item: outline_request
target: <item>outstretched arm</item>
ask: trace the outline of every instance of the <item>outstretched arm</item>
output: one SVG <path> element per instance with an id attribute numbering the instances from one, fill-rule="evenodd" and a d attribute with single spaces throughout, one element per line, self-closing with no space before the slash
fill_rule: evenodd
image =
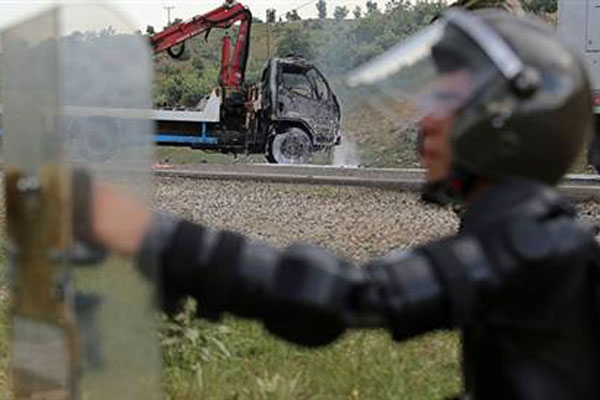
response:
<path id="1" fill-rule="evenodd" d="M 94 235 L 103 244 L 125 256 L 137 255 L 142 273 L 159 278 L 164 306 L 172 311 L 182 297 L 191 296 L 198 300 L 201 316 L 216 319 L 224 312 L 263 320 L 270 331 L 289 340 L 306 345 L 320 345 L 333 341 L 348 327 L 393 327 L 401 309 L 415 310 L 427 304 L 429 308 L 441 309 L 443 305 L 441 286 L 423 255 L 419 253 L 408 253 L 404 256 L 392 255 L 373 264 L 372 268 L 357 268 L 319 247 L 307 245 L 294 245 L 286 249 L 280 249 L 250 240 L 236 233 L 216 230 L 151 212 L 141 203 L 108 185 L 96 184 L 93 197 Z M 438 312 L 440 320 L 427 319 L 427 328 L 443 326 L 443 312 Z M 405 329 L 419 334 L 425 327 L 415 327 Z M 402 270 L 394 276 L 392 269 Z"/>
<path id="2" fill-rule="evenodd" d="M 403 340 L 431 330 L 460 326 L 472 319 L 476 309 L 500 281 L 511 279 L 510 267 L 516 263 L 516 256 L 507 252 L 502 260 L 509 266 L 505 273 L 499 270 L 500 264 L 491 264 L 482 244 L 472 236 L 460 236 L 439 241 L 405 252 L 396 251 L 358 268 L 318 246 L 298 244 L 282 249 L 251 241 L 237 233 L 214 230 L 180 220 L 164 250 L 161 263 L 165 289 L 170 297 L 191 296 L 197 299 L 205 317 L 217 318 L 224 312 L 262 320 L 270 331 L 290 341 L 311 346 L 328 344 L 350 327 L 382 327 L 390 330 L 396 340 Z M 491 237 L 486 245 L 499 245 Z"/>
<path id="3" fill-rule="evenodd" d="M 165 307 L 172 309 L 182 297 L 190 296 L 198 300 L 201 318 L 218 319 L 225 311 L 244 317 L 260 319 L 270 331 L 286 339 L 303 345 L 314 346 L 330 343 L 350 327 L 383 327 L 390 330 L 396 340 L 403 340 L 428 331 L 467 324 L 491 296 L 522 273 L 523 265 L 534 265 L 559 250 L 569 253 L 569 243 L 557 242 L 557 238 L 565 237 L 564 229 L 572 229 L 573 225 L 558 218 L 551 224 L 533 219 L 513 219 L 519 223 L 490 226 L 476 236 L 464 235 L 433 242 L 407 252 L 393 252 L 359 269 L 320 247 L 299 244 L 283 249 L 252 241 L 237 233 L 215 230 L 190 222 L 152 214 L 140 205 L 119 197 L 108 188 L 102 189 L 110 208 L 118 208 L 120 217 L 106 215 L 104 221 L 96 225 L 96 234 L 102 242 L 126 255 L 138 254 L 142 273 L 159 276 Z M 106 205 L 95 205 L 97 216 L 101 216 Z M 149 269 L 151 259 L 158 259 L 157 270 Z M 121 234 L 112 231 L 130 225 Z"/>

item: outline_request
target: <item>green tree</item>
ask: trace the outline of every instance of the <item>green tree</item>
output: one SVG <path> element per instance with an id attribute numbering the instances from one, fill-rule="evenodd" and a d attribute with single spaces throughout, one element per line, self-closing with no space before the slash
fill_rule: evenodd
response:
<path id="1" fill-rule="evenodd" d="M 210 69 L 205 69 L 201 75 L 190 69 L 182 69 L 170 75 L 165 75 L 158 77 L 155 88 L 156 92 L 154 98 L 155 103 L 161 106 L 174 107 L 179 106 L 192 107 L 196 106 L 201 99 L 209 93 L 216 84 L 218 72 L 214 67 Z"/>
<path id="2" fill-rule="evenodd" d="M 199 55 L 194 55 L 191 59 L 191 63 L 194 68 L 194 69 L 198 74 L 202 74 L 202 71 L 203 73 L 205 67 L 203 57 Z"/>
<path id="3" fill-rule="evenodd" d="M 336 6 L 336 7 L 334 11 L 334 19 L 338 22 L 343 20 L 348 16 L 349 12 L 348 8 L 345 6 Z"/>
<path id="4" fill-rule="evenodd" d="M 557 0 L 528 0 L 523 2 L 523 5 L 526 12 L 537 14 L 546 14 L 555 13 L 558 7 Z"/>
<path id="5" fill-rule="evenodd" d="M 360 19 L 362 15 L 362 10 L 360 6 L 358 5 L 354 8 L 353 13 L 353 15 L 355 19 Z"/>
<path id="6" fill-rule="evenodd" d="M 98 35 L 101 38 L 105 38 L 113 36 L 117 35 L 116 34 L 116 29 L 111 25 L 107 27 L 102 29 Z"/>
<path id="7" fill-rule="evenodd" d="M 290 22 L 302 20 L 297 11 L 298 10 L 293 10 L 288 12 L 287 12 L 285 16 L 287 21 Z"/>
<path id="8" fill-rule="evenodd" d="M 267 23 L 275 23 L 276 21 L 276 10 L 271 8 L 266 10 L 266 19 Z"/>
<path id="9" fill-rule="evenodd" d="M 316 5 L 316 7 L 318 11 L 318 18 L 322 20 L 326 18 L 327 16 L 327 5 L 325 0 L 319 0 Z"/>
<path id="10" fill-rule="evenodd" d="M 279 42 L 277 48 L 277 56 L 284 57 L 292 55 L 301 56 L 307 59 L 311 59 L 313 56 L 313 45 L 311 41 L 307 30 L 297 26 L 290 26 Z"/>
<path id="11" fill-rule="evenodd" d="M 378 5 L 376 1 L 371 0 L 367 0 L 366 5 L 366 14 L 368 15 L 376 13 L 379 13 Z"/>

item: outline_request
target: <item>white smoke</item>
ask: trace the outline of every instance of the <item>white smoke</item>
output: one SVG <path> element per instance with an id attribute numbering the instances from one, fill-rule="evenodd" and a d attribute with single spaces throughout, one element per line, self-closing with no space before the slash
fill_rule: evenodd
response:
<path id="1" fill-rule="evenodd" d="M 356 142 L 351 139 L 347 136 L 343 136 L 342 141 L 340 145 L 334 148 L 333 160 L 332 164 L 335 166 L 348 167 L 358 167 L 360 163 L 360 159 Z"/>

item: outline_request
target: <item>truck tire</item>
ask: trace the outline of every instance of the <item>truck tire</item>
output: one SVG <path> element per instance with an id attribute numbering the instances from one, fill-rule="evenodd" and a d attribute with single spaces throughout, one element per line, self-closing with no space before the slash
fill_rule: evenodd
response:
<path id="1" fill-rule="evenodd" d="M 273 135 L 268 143 L 267 154 L 267 159 L 270 163 L 285 164 L 307 164 L 311 159 L 313 151 L 313 145 L 310 136 L 303 129 L 295 127 L 290 127 L 283 132 Z"/>
<path id="2" fill-rule="evenodd" d="M 117 125 L 113 119 L 102 117 L 88 117 L 76 120 L 71 128 L 73 130 L 71 133 L 75 143 L 76 156 L 90 162 L 104 162 L 114 157 L 118 150 L 119 146 L 119 130 Z"/>

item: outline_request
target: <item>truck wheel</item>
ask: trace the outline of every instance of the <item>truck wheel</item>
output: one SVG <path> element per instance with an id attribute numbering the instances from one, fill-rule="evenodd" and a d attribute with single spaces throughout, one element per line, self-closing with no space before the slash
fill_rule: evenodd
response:
<path id="1" fill-rule="evenodd" d="M 267 157 L 268 161 L 272 163 L 283 164 L 305 164 L 309 162 L 312 156 L 313 148 L 310 136 L 303 130 L 299 128 L 292 127 L 281 133 L 274 135 L 269 142 L 268 146 Z"/>
<path id="2" fill-rule="evenodd" d="M 76 146 L 77 155 L 85 160 L 93 162 L 103 162 L 109 160 L 117 153 L 119 144 L 119 136 L 118 127 L 114 120 L 109 118 L 97 117 L 80 119 L 76 121 L 72 128 Z"/>

